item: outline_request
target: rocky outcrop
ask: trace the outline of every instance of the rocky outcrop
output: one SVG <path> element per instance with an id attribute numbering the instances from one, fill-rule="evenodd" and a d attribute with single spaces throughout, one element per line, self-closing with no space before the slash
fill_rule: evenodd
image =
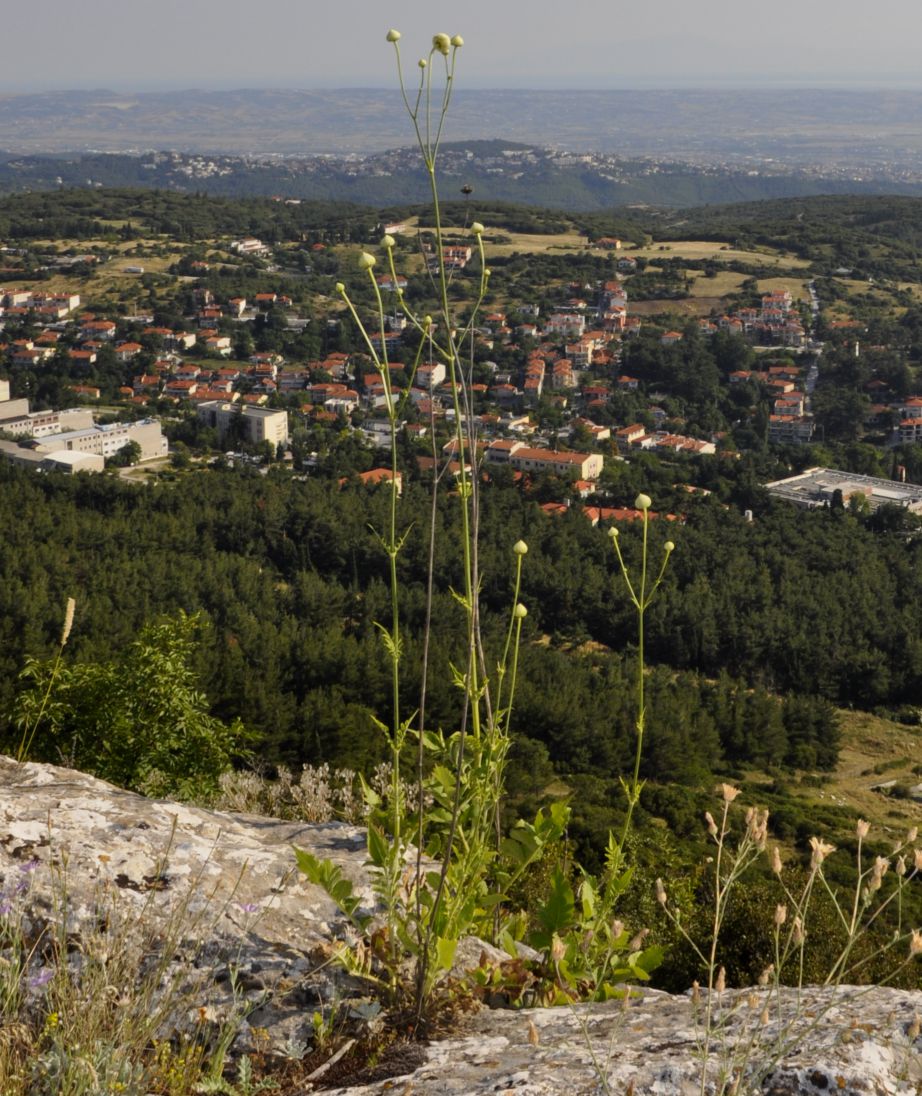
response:
<path id="1" fill-rule="evenodd" d="M 344 824 L 309 825 L 213 811 L 144 798 L 67 769 L 0 759 L 0 906 L 37 940 L 49 933 L 72 942 L 120 923 L 143 934 L 147 950 L 172 940 L 174 964 L 199 971 L 198 1015 L 246 1014 L 237 1048 L 245 1050 L 257 1027 L 278 1050 L 311 1043 L 312 1014 L 335 996 L 357 1014 L 372 1015 L 375 1005 L 362 1001 L 362 986 L 332 973 L 332 941 L 346 929 L 334 905 L 294 869 L 293 844 L 337 861 L 370 904 L 363 831 Z M 515 1093 L 521 1095 L 604 1092 L 669 1096 L 701 1092 L 702 1070 L 708 1075 L 707 1093 L 729 1092 L 737 1076 L 744 1078 L 738 1091 L 790 1096 L 825 1093 L 902 1096 L 922 1093 L 922 994 L 871 987 L 772 993 L 767 989 L 728 992 L 714 1003 L 715 1024 L 705 1053 L 704 1002 L 647 990 L 634 992 L 623 1002 L 566 1009 L 478 1012 L 448 1037 L 423 1046 L 394 1048 L 350 1088 L 332 1089 L 343 1096 L 383 1094 Z"/>

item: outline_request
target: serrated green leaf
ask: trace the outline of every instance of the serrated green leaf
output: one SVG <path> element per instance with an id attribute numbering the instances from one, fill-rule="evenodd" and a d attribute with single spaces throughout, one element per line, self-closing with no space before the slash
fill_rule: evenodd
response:
<path id="1" fill-rule="evenodd" d="M 456 951 L 458 942 L 457 940 L 443 937 L 438 937 L 436 941 L 436 954 L 439 969 L 447 971 L 451 969 Z"/>

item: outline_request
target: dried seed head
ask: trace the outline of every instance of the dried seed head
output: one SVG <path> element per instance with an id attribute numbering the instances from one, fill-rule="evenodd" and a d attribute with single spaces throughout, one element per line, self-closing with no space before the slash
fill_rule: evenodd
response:
<path id="1" fill-rule="evenodd" d="M 65 617 L 61 634 L 60 645 L 63 648 L 67 643 L 73 624 L 76 603 L 74 598 L 68 597 L 66 605 Z"/>
<path id="2" fill-rule="evenodd" d="M 624 932 L 624 925 L 622 921 L 618 920 L 614 920 L 611 925 L 610 928 L 611 935 L 613 940 L 616 941 L 620 939 Z"/>
<path id="3" fill-rule="evenodd" d="M 774 974 L 774 965 L 770 964 L 763 970 L 758 979 L 758 984 L 761 986 L 766 986 L 772 978 Z"/>
<path id="4" fill-rule="evenodd" d="M 792 939 L 796 946 L 800 946 L 804 943 L 805 937 L 805 933 L 802 919 L 799 917 L 795 917 L 793 922 Z"/>
<path id="5" fill-rule="evenodd" d="M 657 878 L 655 882 L 656 898 L 657 902 L 664 907 L 667 905 L 667 894 L 661 878 Z"/>
<path id="6" fill-rule="evenodd" d="M 868 834 L 870 827 L 870 823 L 864 819 L 859 819 L 856 824 L 856 835 L 859 840 L 863 840 Z"/>
<path id="7" fill-rule="evenodd" d="M 870 891 L 874 892 L 880 889 L 883 877 L 890 865 L 888 859 L 884 857 L 877 857 L 875 861 L 868 887 Z"/>
<path id="8" fill-rule="evenodd" d="M 917 837 L 919 832 L 918 827 L 913 826 L 907 833 L 905 843 L 908 844 L 913 844 Z"/>
<path id="9" fill-rule="evenodd" d="M 911 935 L 909 947 L 909 956 L 912 957 L 922 954 L 922 931 L 918 930 L 913 930 Z"/>
<path id="10" fill-rule="evenodd" d="M 774 874 L 780 876 L 782 872 L 782 862 L 779 848 L 776 844 L 772 849 L 771 858 L 771 869 Z"/>
<path id="11" fill-rule="evenodd" d="M 550 953 L 551 961 L 556 964 L 560 962 L 564 959 L 566 953 L 566 949 L 564 944 L 560 937 L 555 933 L 552 938 Z"/>
<path id="12" fill-rule="evenodd" d="M 713 837 L 716 838 L 718 834 L 718 828 L 712 814 L 707 810 L 704 815 L 709 834 Z"/>
<path id="13" fill-rule="evenodd" d="M 647 927 L 639 931 L 628 943 L 628 950 L 632 952 L 639 950 L 643 944 L 650 931 Z"/>
<path id="14" fill-rule="evenodd" d="M 905 857 L 901 855 L 897 859 L 895 867 L 896 874 L 901 877 L 905 877 L 907 870 L 907 866 Z"/>
<path id="15" fill-rule="evenodd" d="M 914 867 L 917 872 L 922 872 L 922 848 L 918 848 L 914 850 Z"/>
<path id="16" fill-rule="evenodd" d="M 725 803 L 731 803 L 740 795 L 740 789 L 726 783 L 721 783 L 717 790 L 720 792 Z"/>
<path id="17" fill-rule="evenodd" d="M 722 965 L 719 969 L 717 977 L 714 986 L 715 990 L 718 994 L 722 994 L 726 988 L 726 973 L 725 969 Z"/>
<path id="18" fill-rule="evenodd" d="M 777 904 L 774 919 L 774 923 L 776 927 L 781 927 L 786 922 L 788 910 L 786 905 L 782 904 Z"/>
<path id="19" fill-rule="evenodd" d="M 835 851 L 835 847 L 819 838 L 815 837 L 810 837 L 810 845 L 812 850 L 811 857 L 811 869 L 815 870 L 821 865 L 828 855 Z"/>

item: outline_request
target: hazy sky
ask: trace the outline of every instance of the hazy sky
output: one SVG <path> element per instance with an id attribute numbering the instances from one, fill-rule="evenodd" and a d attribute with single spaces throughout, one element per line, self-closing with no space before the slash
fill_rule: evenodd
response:
<path id="1" fill-rule="evenodd" d="M 3 50 L 0 91 L 22 91 L 92 87 L 124 89 L 278 87 L 379 87 L 393 83 L 392 54 L 383 37 L 390 26 L 399 29 L 410 66 L 426 50 L 433 32 L 461 33 L 466 40 L 458 84 L 468 87 L 603 88 L 751 85 L 922 86 L 919 45 L 922 34 L 922 4 L 917 0 L 644 0 L 626 4 L 608 0 L 476 0 L 451 3 L 440 0 L 82 0 L 25 0 L 7 5 L 2 18 Z"/>

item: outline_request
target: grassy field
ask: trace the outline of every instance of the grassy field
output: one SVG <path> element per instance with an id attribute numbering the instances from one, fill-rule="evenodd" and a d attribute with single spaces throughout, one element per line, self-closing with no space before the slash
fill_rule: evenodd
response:
<path id="1" fill-rule="evenodd" d="M 913 768 L 922 762 L 922 730 L 886 720 L 864 712 L 841 711 L 842 729 L 842 746 L 837 768 L 821 786 L 815 787 L 802 780 L 799 785 L 791 784 L 791 794 L 806 804 L 814 803 L 848 808 L 871 823 L 878 836 L 882 834 L 895 838 L 904 834 L 910 826 L 922 824 L 922 803 L 908 798 L 899 798 L 871 788 L 893 779 L 900 785 L 916 785 L 922 782 L 922 775 L 913 773 Z M 758 802 L 758 785 L 766 779 L 764 775 L 754 774 L 749 781 L 751 801 Z"/>
<path id="2" fill-rule="evenodd" d="M 751 264 L 784 266 L 789 269 L 802 269 L 808 267 L 810 263 L 786 253 L 767 248 L 747 251 L 737 250 L 717 241 L 690 241 L 670 241 L 666 243 L 656 243 L 646 248 L 632 249 L 621 254 L 631 257 L 644 257 L 649 259 L 678 258 L 699 261 L 711 259 L 725 263 L 736 261 Z"/>

